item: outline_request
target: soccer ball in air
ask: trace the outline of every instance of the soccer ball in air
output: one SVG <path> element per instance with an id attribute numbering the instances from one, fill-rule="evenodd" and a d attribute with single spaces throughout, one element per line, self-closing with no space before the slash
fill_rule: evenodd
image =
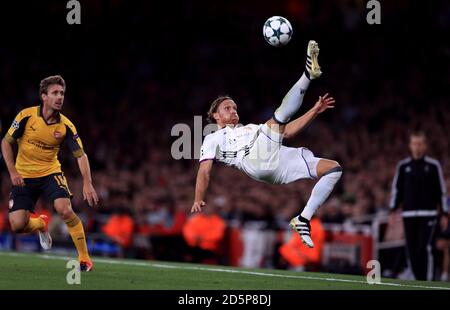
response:
<path id="1" fill-rule="evenodd" d="M 263 29 L 263 34 L 266 41 L 273 46 L 281 46 L 287 44 L 290 40 L 292 36 L 293 32 L 292 27 L 290 23 L 286 18 L 279 16 L 273 16 L 268 19 L 264 24 Z"/>

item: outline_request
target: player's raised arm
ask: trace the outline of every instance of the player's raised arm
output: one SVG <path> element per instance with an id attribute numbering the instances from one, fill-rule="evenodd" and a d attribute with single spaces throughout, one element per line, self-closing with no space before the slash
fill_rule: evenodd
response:
<path id="1" fill-rule="evenodd" d="M 327 93 L 323 96 L 319 96 L 319 98 L 315 105 L 308 111 L 300 117 L 292 121 L 287 124 L 284 133 L 284 138 L 289 138 L 294 136 L 300 132 L 315 119 L 316 116 L 321 113 L 328 109 L 334 108 L 335 99 Z"/>
<path id="2" fill-rule="evenodd" d="M 211 168 L 212 170 L 213 160 L 205 160 L 200 163 L 199 169 L 197 174 L 195 190 L 195 196 L 193 205 L 191 209 L 191 213 L 196 212 L 201 212 L 202 207 L 206 205 L 204 198 L 209 184 Z"/>

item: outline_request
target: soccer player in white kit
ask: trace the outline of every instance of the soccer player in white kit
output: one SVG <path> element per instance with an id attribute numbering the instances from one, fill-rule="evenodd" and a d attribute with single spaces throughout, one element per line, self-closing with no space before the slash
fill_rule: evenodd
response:
<path id="1" fill-rule="evenodd" d="M 311 229 L 309 222 L 315 212 L 325 201 L 342 175 L 342 169 L 338 162 L 322 158 L 315 157 L 311 151 L 303 147 L 297 148 L 287 147 L 282 145 L 283 138 L 288 138 L 297 134 L 304 128 L 319 114 L 326 110 L 334 107 L 335 100 L 327 94 L 320 96 L 315 105 L 302 116 L 291 121 L 291 117 L 297 112 L 302 103 L 305 92 L 311 80 L 316 79 L 322 74 L 318 63 L 319 47 L 315 41 L 308 42 L 306 69 L 301 77 L 284 97 L 281 105 L 275 112 L 273 117 L 264 124 L 257 125 L 251 124 L 244 126 L 238 124 L 239 120 L 236 104 L 231 97 L 226 96 L 217 98 L 212 104 L 208 114 L 210 120 L 217 123 L 218 130 L 206 136 L 202 145 L 200 155 L 200 164 L 196 180 L 195 197 L 191 212 L 200 212 L 205 205 L 204 199 L 209 182 L 213 162 L 218 161 L 241 170 L 255 180 L 272 184 L 286 184 L 302 179 L 319 179 L 313 189 L 310 197 L 301 214 L 293 218 L 290 222 L 290 226 L 298 232 L 304 244 L 311 248 L 315 245 L 310 237 Z"/>

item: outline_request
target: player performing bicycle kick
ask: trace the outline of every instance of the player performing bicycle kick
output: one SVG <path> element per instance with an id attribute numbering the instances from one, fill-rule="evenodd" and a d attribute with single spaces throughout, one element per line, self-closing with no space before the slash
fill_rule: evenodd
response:
<path id="1" fill-rule="evenodd" d="M 282 140 L 296 135 L 303 129 L 319 114 L 334 107 L 335 100 L 327 94 L 321 96 L 312 108 L 300 117 L 291 121 L 291 117 L 299 110 L 310 81 L 319 78 L 322 73 L 318 63 L 319 47 L 315 41 L 309 41 L 307 51 L 306 69 L 301 77 L 289 91 L 271 119 L 264 124 L 249 124 L 245 126 L 238 126 L 239 118 L 237 111 L 237 106 L 231 97 L 226 96 L 217 98 L 212 104 L 208 113 L 209 120 L 218 124 L 218 130 L 206 136 L 202 145 L 200 155 L 200 164 L 196 180 L 195 197 L 191 212 L 199 212 L 206 205 L 204 201 L 210 178 L 210 173 L 214 161 L 218 161 L 241 170 L 253 179 L 271 184 L 286 184 L 302 179 L 318 179 L 311 193 L 309 200 L 301 213 L 290 221 L 290 226 L 298 232 L 304 244 L 311 248 L 314 246 L 311 236 L 310 220 L 315 212 L 329 196 L 342 174 L 342 167 L 335 161 L 317 157 L 309 150 L 303 147 L 295 148 L 283 146 Z"/>

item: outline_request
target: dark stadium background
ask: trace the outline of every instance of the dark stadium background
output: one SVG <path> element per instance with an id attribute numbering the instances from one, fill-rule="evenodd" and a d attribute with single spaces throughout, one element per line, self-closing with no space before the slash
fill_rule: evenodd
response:
<path id="1" fill-rule="evenodd" d="M 40 1 L 0 4 L 0 111 L 3 137 L 18 110 L 38 104 L 38 82 L 47 75 L 61 74 L 67 83 L 64 113 L 75 123 L 90 160 L 95 185 L 101 199 L 101 207 L 91 209 L 82 202 L 80 173 L 69 151 L 64 148 L 60 158 L 74 195 L 73 206 L 83 218 L 89 239 L 107 240 L 101 229 L 113 213 L 128 214 L 134 222 L 135 239 L 119 255 L 150 259 L 159 258 L 155 251 L 163 250 L 162 259 L 186 260 L 180 230 L 165 239 L 151 233 L 148 222 L 165 225 L 174 219 L 166 211 L 172 208 L 187 216 L 192 202 L 197 160 L 173 160 L 170 154 L 172 126 L 177 123 L 193 124 L 194 115 L 205 115 L 210 103 L 218 94 L 230 94 L 238 103 L 241 123 L 262 122 L 268 119 L 292 84 L 300 77 L 304 66 L 306 45 L 309 39 L 318 40 L 321 49 L 320 60 L 324 75 L 310 86 L 300 113 L 306 111 L 322 93 L 329 92 L 337 99 L 336 108 L 322 115 L 302 134 L 288 144 L 311 148 L 317 155 L 338 160 L 345 169 L 344 177 L 330 199 L 320 210 L 319 215 L 324 224 L 370 224 L 375 217 L 386 213 L 390 187 L 396 162 L 407 155 L 407 135 L 410 129 L 421 127 L 429 134 L 430 155 L 441 160 L 448 188 L 450 181 L 450 110 L 448 100 L 450 93 L 450 4 L 445 1 L 420 2 L 398 1 L 381 1 L 381 25 L 367 25 L 365 1 L 141 1 L 81 1 L 81 25 L 67 25 L 65 1 Z M 286 228 L 286 221 L 301 209 L 308 198 L 312 183 L 307 181 L 285 187 L 260 185 L 229 168 L 220 167 L 215 169 L 208 202 L 211 210 L 220 214 L 231 228 L 242 228 L 250 222 L 263 223 L 261 229 L 279 231 Z M 261 25 L 272 15 L 285 16 L 295 29 L 292 40 L 286 47 L 274 48 L 264 42 Z M 3 162 L 1 166 L 0 229 L 4 241 L 8 235 L 7 213 L 10 182 Z M 285 268 L 275 248 L 272 254 L 261 266 Z M 219 263 L 231 264 L 229 242 L 225 242 Z M 358 265 L 356 269 L 325 265 L 319 268 L 361 273 L 364 266 Z M 69 240 L 61 231 L 60 248 L 71 247 Z M 97 249 L 97 254 L 108 254 L 107 250 Z M 38 207 L 51 210 L 45 202 Z M 169 251 L 164 244 L 178 251 Z M 147 235 L 138 237 L 143 230 Z"/>

